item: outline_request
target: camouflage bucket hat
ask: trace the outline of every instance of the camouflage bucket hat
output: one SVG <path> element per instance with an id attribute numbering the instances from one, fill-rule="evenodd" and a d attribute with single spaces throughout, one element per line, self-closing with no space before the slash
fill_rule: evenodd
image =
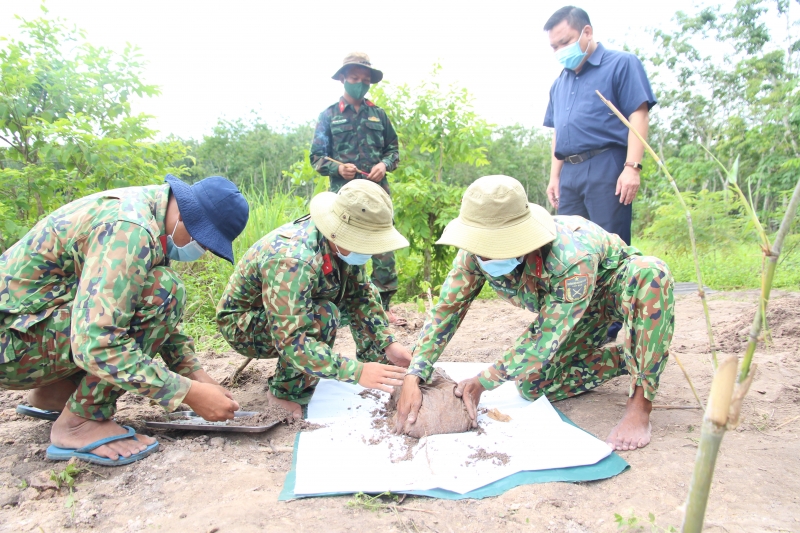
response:
<path id="1" fill-rule="evenodd" d="M 556 235 L 555 223 L 551 215 L 541 206 L 528 202 L 525 190 L 517 180 L 508 176 L 496 175 L 479 178 L 468 187 L 464 194 L 459 216 L 447 225 L 441 237 L 436 244 L 451 245 L 488 259 L 507 259 L 521 256 L 539 248 L 555 239 Z"/>
<path id="2" fill-rule="evenodd" d="M 344 57 L 343 64 L 331 78 L 338 81 L 340 75 L 345 71 L 348 66 L 355 65 L 365 67 L 371 71 L 371 83 L 374 84 L 380 82 L 383 78 L 383 72 L 372 67 L 369 57 L 367 54 L 360 52 L 353 52 Z"/>
<path id="3" fill-rule="evenodd" d="M 365 180 L 353 180 L 345 185 L 338 193 L 324 192 L 315 196 L 310 202 L 310 214 L 314 223 L 328 240 L 349 251 L 371 255 L 384 253 L 406 247 L 410 244 L 393 226 L 393 207 L 390 197 L 378 184 Z"/>

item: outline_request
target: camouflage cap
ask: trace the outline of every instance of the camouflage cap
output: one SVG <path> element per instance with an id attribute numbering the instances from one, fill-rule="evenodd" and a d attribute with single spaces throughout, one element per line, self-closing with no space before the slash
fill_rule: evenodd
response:
<path id="1" fill-rule="evenodd" d="M 310 202 L 310 214 L 314 223 L 327 239 L 349 251 L 371 255 L 384 253 L 406 247 L 410 244 L 393 226 L 393 206 L 389 195 L 377 184 L 367 180 L 358 179 L 348 182 L 338 193 L 324 192 L 317 195 Z"/>
<path id="2" fill-rule="evenodd" d="M 468 187 L 463 196 L 459 217 L 449 223 L 436 244 L 451 245 L 488 259 L 507 259 L 524 255 L 543 246 L 556 238 L 555 222 L 550 214 L 541 206 L 528 202 L 526 193 L 521 183 L 512 177 L 501 175 L 480 177 Z"/>
<path id="3" fill-rule="evenodd" d="M 331 78 L 338 81 L 340 75 L 345 71 L 348 66 L 355 65 L 367 68 L 371 71 L 371 83 L 374 84 L 379 82 L 383 79 L 383 75 L 382 71 L 373 68 L 368 55 L 362 52 L 352 52 L 343 59 L 343 64 Z"/>

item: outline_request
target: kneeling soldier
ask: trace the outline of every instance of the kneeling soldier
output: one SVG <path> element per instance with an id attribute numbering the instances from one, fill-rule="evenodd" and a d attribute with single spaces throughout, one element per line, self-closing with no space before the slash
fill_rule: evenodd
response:
<path id="1" fill-rule="evenodd" d="M 307 404 L 320 378 L 334 379 L 390 392 L 392 386 L 401 385 L 405 369 L 385 363 L 408 367 L 411 353 L 392 337 L 378 291 L 371 283 L 364 267 L 371 255 L 384 253 L 408 246 L 408 241 L 393 228 L 393 211 L 391 199 L 377 184 L 364 180 L 348 182 L 338 193 L 324 192 L 314 197 L 310 204 L 310 215 L 276 229 L 254 244 L 240 260 L 217 307 L 217 322 L 224 338 L 240 354 L 253 358 L 278 358 L 275 374 L 269 381 L 269 400 L 301 417 L 301 405 Z M 357 350 L 355 361 L 332 352 L 337 329 L 349 323 Z"/>
<path id="2" fill-rule="evenodd" d="M 454 393 L 463 398 L 475 425 L 477 406 L 482 393 L 513 379 L 521 396 L 531 401 L 543 395 L 554 401 L 581 394 L 618 375 L 630 375 L 629 398 L 625 415 L 606 440 L 616 450 L 638 449 L 650 442 L 649 417 L 658 386 L 659 377 L 665 366 L 674 326 L 672 278 L 665 262 L 648 256 L 580 216 L 552 216 L 542 207 L 529 203 L 520 182 L 507 176 L 487 176 L 477 180 L 465 191 L 459 217 L 449 223 L 437 244 L 448 244 L 460 248 L 433 312 L 433 320 L 421 331 L 417 349 L 404 382 L 395 431 L 402 432 L 415 422 L 421 401 L 418 381 L 429 379 L 438 358 L 486 282 L 508 303 L 538 313 L 537 319 L 498 361 L 474 378 L 460 382 Z M 603 345 L 609 324 L 619 320 L 627 334 L 622 345 Z"/>
<path id="3" fill-rule="evenodd" d="M 167 410 L 175 410 L 183 401 L 207 420 L 231 419 L 239 404 L 202 369 L 195 356 L 193 341 L 181 331 L 181 320 L 186 299 L 184 284 L 169 265 L 169 259 L 187 261 L 199 258 L 207 249 L 233 263 L 232 241 L 243 230 L 248 218 L 248 204 L 234 184 L 222 177 L 207 178 L 190 187 L 174 176 L 166 176 L 167 184 L 105 191 L 69 203 L 42 220 L 0 257 L 0 389 L 30 390 L 28 414 L 56 416 L 46 457 L 57 460 L 75 457 L 98 464 L 114 465 L 131 463 L 155 451 L 159 443 L 111 420 L 119 397 L 126 391 L 149 397 Z"/>

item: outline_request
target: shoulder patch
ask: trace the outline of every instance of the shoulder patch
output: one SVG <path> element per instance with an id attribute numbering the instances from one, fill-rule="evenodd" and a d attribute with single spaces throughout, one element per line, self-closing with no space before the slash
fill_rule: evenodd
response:
<path id="1" fill-rule="evenodd" d="M 564 297 L 567 302 L 576 302 L 581 300 L 587 296 L 589 287 L 589 281 L 587 273 L 573 276 L 564 280 Z"/>
<path id="2" fill-rule="evenodd" d="M 375 104 L 371 101 L 367 99 L 364 99 L 364 103 L 369 107 L 375 107 Z"/>
<path id="3" fill-rule="evenodd" d="M 348 122 L 347 118 L 341 117 L 336 117 L 331 121 L 331 125 L 336 125 L 343 124 Z"/>

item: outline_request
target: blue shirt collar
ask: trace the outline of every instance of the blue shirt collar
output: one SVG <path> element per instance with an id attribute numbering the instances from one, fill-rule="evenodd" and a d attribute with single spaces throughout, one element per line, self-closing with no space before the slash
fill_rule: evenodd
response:
<path id="1" fill-rule="evenodd" d="M 600 43 L 597 43 L 597 46 L 594 52 L 589 57 L 586 62 L 594 66 L 599 66 L 602 60 L 605 50 L 604 46 Z"/>

